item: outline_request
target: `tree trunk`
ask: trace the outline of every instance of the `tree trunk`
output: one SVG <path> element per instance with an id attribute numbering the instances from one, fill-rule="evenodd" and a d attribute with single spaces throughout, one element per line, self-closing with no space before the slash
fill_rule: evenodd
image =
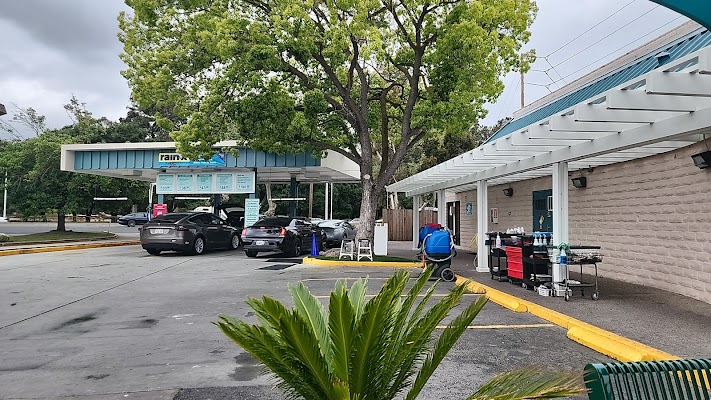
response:
<path id="1" fill-rule="evenodd" d="M 273 200 L 272 202 L 272 197 L 271 182 L 266 182 L 265 184 L 266 196 L 268 204 L 268 208 L 265 212 L 266 217 L 267 216 L 274 216 L 277 206 L 277 205 Z"/>
<path id="2" fill-rule="evenodd" d="M 64 232 L 66 231 L 65 220 L 65 216 L 64 212 L 59 212 L 58 214 L 58 218 L 56 231 L 60 232 Z"/>
<path id="3" fill-rule="evenodd" d="M 373 189 L 373 185 L 370 179 L 362 179 L 362 197 L 360 213 L 360 222 L 357 233 L 357 239 L 367 239 L 373 242 L 374 232 L 374 228 L 378 195 Z"/>

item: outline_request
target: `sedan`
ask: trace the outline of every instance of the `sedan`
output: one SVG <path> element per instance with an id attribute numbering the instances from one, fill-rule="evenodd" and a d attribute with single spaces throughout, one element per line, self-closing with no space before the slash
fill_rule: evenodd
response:
<path id="1" fill-rule="evenodd" d="M 242 230 L 242 241 L 245 252 L 248 257 L 256 257 L 259 252 L 268 252 L 279 251 L 291 256 L 297 256 L 310 249 L 314 233 L 317 239 L 317 245 L 319 249 L 323 249 L 324 243 L 324 236 L 322 232 L 313 225 L 305 220 L 297 218 L 283 217 L 265 217 L 257 222 L 253 225 Z"/>
<path id="2" fill-rule="evenodd" d="M 326 237 L 326 245 L 335 247 L 340 246 L 343 240 L 353 240 L 356 236 L 356 228 L 347 221 L 341 220 L 326 220 L 318 223 L 318 228 L 322 230 Z"/>
<path id="3" fill-rule="evenodd" d="M 143 226 L 140 230 L 141 245 L 149 254 L 158 255 L 163 251 L 177 251 L 197 255 L 202 254 L 205 250 L 218 248 L 237 249 L 240 244 L 239 231 L 230 225 L 224 220 L 211 213 L 189 212 L 191 213 L 171 213 L 158 216 Z"/>
<path id="4" fill-rule="evenodd" d="M 143 212 L 139 212 L 135 213 L 132 213 L 119 217 L 117 222 L 120 224 L 129 226 L 130 227 L 147 223 L 148 221 L 148 217 L 147 213 Z"/>

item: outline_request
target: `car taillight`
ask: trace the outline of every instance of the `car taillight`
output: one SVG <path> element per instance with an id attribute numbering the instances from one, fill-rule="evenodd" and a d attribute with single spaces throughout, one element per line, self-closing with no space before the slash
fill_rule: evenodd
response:
<path id="1" fill-rule="evenodd" d="M 242 236 L 246 236 L 247 232 L 247 229 L 245 228 L 243 228 L 241 235 Z"/>
<path id="2" fill-rule="evenodd" d="M 280 236 L 284 237 L 284 235 L 285 237 L 287 232 L 286 229 L 282 227 L 280 231 Z"/>
<path id="3" fill-rule="evenodd" d="M 183 226 L 177 226 L 176 229 L 176 231 L 188 231 L 189 229 L 187 227 Z"/>

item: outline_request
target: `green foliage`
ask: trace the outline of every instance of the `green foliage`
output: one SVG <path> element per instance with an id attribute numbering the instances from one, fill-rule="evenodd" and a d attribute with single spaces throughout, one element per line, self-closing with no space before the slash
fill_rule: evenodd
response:
<path id="1" fill-rule="evenodd" d="M 260 322 L 254 326 L 228 316 L 221 316 L 216 325 L 232 340 L 262 362 L 277 379 L 277 385 L 291 399 L 371 399 L 416 398 L 448 352 L 486 303 L 486 298 L 482 296 L 469 305 L 437 335 L 434 330 L 459 302 L 466 291 L 465 285 L 457 286 L 437 302 L 430 304 L 436 283 L 421 295 L 432 272 L 427 268 L 406 292 L 411 274 L 400 271 L 389 279 L 375 296 L 366 302 L 366 280 L 358 279 L 349 289 L 344 282 L 338 282 L 330 295 L 328 309 L 301 283 L 289 288 L 295 307 L 290 310 L 277 300 L 266 296 L 248 301 Z M 540 398 L 582 393 L 580 376 L 528 369 L 496 377 L 471 397 L 479 399 L 511 399 Z"/>
<path id="2" fill-rule="evenodd" d="M 133 98 L 143 110 L 151 113 L 176 141 L 179 152 L 191 158 L 211 155 L 215 142 L 231 139 L 255 149 L 279 152 L 313 151 L 318 154 L 326 150 L 338 152 L 360 164 L 363 189 L 361 211 L 366 222 L 374 219 L 372 212 L 377 197 L 391 180 L 404 157 L 423 137 L 461 136 L 485 114 L 484 103 L 493 101 L 504 89 L 500 78 L 511 69 L 527 69 L 532 57 L 518 54 L 530 35 L 529 29 L 537 9 L 532 0 L 458 0 L 435 2 L 424 0 L 358 0 L 338 1 L 316 0 L 204 0 L 182 1 L 154 0 L 125 0 L 134 12 L 121 14 L 119 21 L 124 51 L 121 57 L 129 68 L 123 73 L 132 88 Z"/>

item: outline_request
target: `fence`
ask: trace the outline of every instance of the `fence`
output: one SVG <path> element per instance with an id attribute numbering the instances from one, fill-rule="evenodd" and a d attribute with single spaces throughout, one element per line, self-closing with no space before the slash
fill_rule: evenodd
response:
<path id="1" fill-rule="evenodd" d="M 413 210 L 409 209 L 383 209 L 383 218 L 384 222 L 388 223 L 388 238 L 392 241 L 409 241 L 413 240 Z M 437 211 L 429 210 L 424 210 L 420 212 L 420 226 L 421 226 L 427 223 L 437 223 Z"/>

